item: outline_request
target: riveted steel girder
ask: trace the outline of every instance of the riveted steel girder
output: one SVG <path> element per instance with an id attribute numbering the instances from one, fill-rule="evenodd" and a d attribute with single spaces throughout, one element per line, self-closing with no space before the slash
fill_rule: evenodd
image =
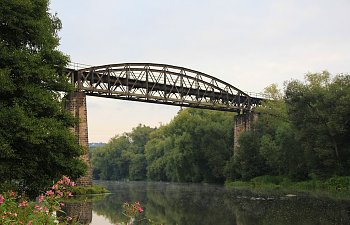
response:
<path id="1" fill-rule="evenodd" d="M 146 63 L 121 63 L 117 64 L 90 67 L 79 69 L 68 69 L 67 74 L 78 91 L 86 92 L 86 95 L 127 100 L 182 106 L 189 107 L 210 109 L 224 111 L 232 111 L 240 113 L 249 112 L 255 107 L 261 104 L 262 98 L 252 97 L 234 86 L 212 76 L 193 70 L 181 67 L 162 64 Z"/>

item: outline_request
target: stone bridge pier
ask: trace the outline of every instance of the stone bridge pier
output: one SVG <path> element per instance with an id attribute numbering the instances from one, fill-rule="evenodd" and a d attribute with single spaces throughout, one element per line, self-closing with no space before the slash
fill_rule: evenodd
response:
<path id="1" fill-rule="evenodd" d="M 62 208 L 63 212 L 61 212 L 57 215 L 62 216 L 71 217 L 82 225 L 89 225 L 92 221 L 92 202 L 86 201 L 84 202 L 73 203 L 71 202 L 65 203 L 65 204 Z"/>
<path id="2" fill-rule="evenodd" d="M 77 181 L 77 185 L 84 186 L 92 186 L 92 170 L 89 157 L 88 147 L 88 132 L 87 115 L 86 98 L 86 94 L 82 92 L 73 92 L 68 95 L 68 98 L 66 106 L 66 110 L 72 113 L 74 117 L 79 119 L 79 123 L 74 127 L 72 128 L 72 132 L 74 132 L 77 137 L 79 143 L 84 149 L 85 153 L 80 157 L 87 165 L 87 172 L 85 176 L 80 177 Z"/>
<path id="3" fill-rule="evenodd" d="M 248 112 L 250 113 L 240 114 L 235 116 L 234 127 L 234 156 L 239 150 L 239 143 L 238 141 L 240 136 L 243 132 L 251 130 L 253 122 L 257 120 L 258 118 L 258 114 L 253 112 Z"/>

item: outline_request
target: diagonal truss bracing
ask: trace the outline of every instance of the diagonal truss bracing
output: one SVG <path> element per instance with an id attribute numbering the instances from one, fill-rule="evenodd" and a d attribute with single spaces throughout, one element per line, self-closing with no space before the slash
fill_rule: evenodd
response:
<path id="1" fill-rule="evenodd" d="M 90 67 L 76 70 L 68 70 L 67 74 L 78 91 L 82 91 L 91 96 L 95 96 L 120 99 L 145 102 L 200 108 L 204 108 L 225 111 L 246 112 L 261 104 L 262 99 L 258 98 L 253 98 L 244 92 L 229 84 L 212 76 L 193 70 L 175 66 L 161 64 L 145 63 L 123 63 L 121 64 L 116 64 Z"/>

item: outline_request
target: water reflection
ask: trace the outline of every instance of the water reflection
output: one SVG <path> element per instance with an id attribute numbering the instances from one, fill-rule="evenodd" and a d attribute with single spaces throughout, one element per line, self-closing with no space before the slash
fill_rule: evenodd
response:
<path id="1" fill-rule="evenodd" d="M 62 208 L 65 213 L 67 217 L 71 217 L 72 219 L 77 220 L 83 225 L 89 225 L 92 221 L 92 202 L 83 201 L 81 202 L 74 202 L 66 203 L 64 207 L 62 207 Z"/>
<path id="2" fill-rule="evenodd" d="M 278 197 L 253 195 L 249 192 L 228 190 L 221 186 L 209 185 L 186 184 L 149 183 L 139 182 L 100 182 L 99 184 L 107 187 L 114 194 L 107 195 L 104 199 L 93 202 L 92 207 L 95 214 L 107 218 L 110 222 L 90 224 L 108 225 L 113 224 L 126 220 L 122 213 L 122 206 L 123 202 L 131 202 L 140 201 L 145 210 L 144 215 L 158 224 L 179 224 L 184 225 L 191 224 L 253 225 L 293 225 L 297 224 L 304 225 L 327 225 L 350 224 L 350 201 L 338 201 L 327 199 L 322 199 L 310 198 L 306 196 L 286 197 Z M 148 224 L 144 221 L 138 224 Z"/>

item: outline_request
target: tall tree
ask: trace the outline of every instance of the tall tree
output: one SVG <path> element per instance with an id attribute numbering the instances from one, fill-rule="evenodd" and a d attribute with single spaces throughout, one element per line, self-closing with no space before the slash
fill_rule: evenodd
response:
<path id="1" fill-rule="evenodd" d="M 145 150 L 145 146 L 149 139 L 150 134 L 155 129 L 144 125 L 140 124 L 129 133 L 124 133 L 123 135 L 112 138 L 106 145 L 97 148 L 93 150 L 92 154 L 93 174 L 95 179 L 110 180 L 146 180 L 146 170 L 147 164 L 144 152 Z"/>
<path id="2" fill-rule="evenodd" d="M 57 32 L 61 27 L 61 22 L 55 15 L 51 15 L 48 11 L 49 0 L 1 0 L 0 5 L 0 138 L 0 169 L 1 185 L 15 183 L 33 195 L 63 175 L 68 175 L 75 178 L 83 174 L 85 166 L 78 158 L 82 153 L 82 149 L 78 145 L 74 136 L 69 130 L 76 122 L 72 116 L 64 110 L 59 91 L 68 92 L 71 88 L 64 75 L 63 70 L 68 61 L 68 57 L 56 49 L 59 43 Z"/>
<path id="3" fill-rule="evenodd" d="M 259 114 L 258 119 L 253 125 L 253 129 L 249 132 L 242 134 L 239 141 L 240 145 L 240 149 L 227 165 L 226 170 L 227 179 L 237 179 L 241 178 L 247 180 L 259 175 L 281 175 L 288 176 L 294 179 L 305 179 L 307 175 L 303 151 L 296 135 L 296 130 L 289 118 L 287 111 L 287 106 L 285 102 L 283 93 L 278 88 L 276 84 L 268 86 L 265 90 L 265 95 L 271 97 L 262 103 L 262 107 L 256 108 L 255 113 Z"/>
<path id="4" fill-rule="evenodd" d="M 339 75 L 331 79 L 330 74 L 326 71 L 321 73 L 311 74 L 307 74 L 305 78 L 306 82 L 292 81 L 288 83 L 286 91 L 286 101 L 288 108 L 288 113 L 294 125 L 298 130 L 298 134 L 308 160 L 308 164 L 310 171 L 320 176 L 341 175 L 349 175 L 350 167 L 350 151 L 349 146 L 350 124 L 349 120 L 350 112 L 349 102 L 350 98 L 350 75 Z"/>
<path id="5" fill-rule="evenodd" d="M 169 124 L 161 128 L 152 134 L 149 142 L 147 143 L 145 153 L 148 164 L 147 171 L 149 179 L 163 180 L 167 180 L 179 182 L 224 182 L 224 176 L 223 172 L 226 162 L 230 157 L 232 153 L 232 139 L 233 113 L 193 109 L 192 108 L 181 110 L 178 114 Z"/>
<path id="6" fill-rule="evenodd" d="M 282 91 L 278 89 L 277 85 L 273 84 L 265 88 L 265 93 L 271 98 L 264 101 L 261 108 L 256 109 L 260 116 L 255 126 L 258 133 L 259 133 L 260 145 L 259 151 L 266 161 L 266 163 L 269 167 L 268 175 L 286 175 L 296 179 L 302 179 L 306 178 L 305 164 L 302 147 L 297 137 L 297 131 L 291 122 L 288 114 L 287 107 Z"/>

